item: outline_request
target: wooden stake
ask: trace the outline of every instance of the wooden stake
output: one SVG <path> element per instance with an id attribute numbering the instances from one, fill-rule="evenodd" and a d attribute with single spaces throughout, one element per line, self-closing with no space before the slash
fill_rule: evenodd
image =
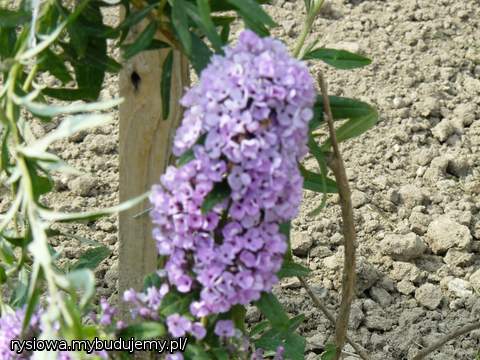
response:
<path id="1" fill-rule="evenodd" d="M 120 108 L 120 184 L 119 189 L 120 201 L 124 201 L 148 191 L 154 183 L 158 183 L 160 177 L 169 162 L 171 146 L 174 133 L 181 119 L 182 110 L 179 104 L 179 100 L 189 82 L 189 69 L 187 59 L 176 50 L 174 55 L 170 101 L 170 114 L 167 120 L 162 120 L 162 105 L 160 89 L 163 63 L 170 49 L 163 49 L 158 51 L 144 51 L 126 63 L 120 75 L 120 96 L 125 99 Z M 133 288 L 138 290 L 142 288 L 144 276 L 156 270 L 158 254 L 152 235 L 152 225 L 148 214 L 149 202 L 146 202 L 120 214 L 119 219 L 119 293 L 120 299 L 126 289 Z M 145 25 L 132 30 L 131 38 L 135 39 Z M 126 320 L 126 308 L 119 302 L 122 314 Z M 143 215 L 134 218 L 135 215 L 143 212 Z"/>

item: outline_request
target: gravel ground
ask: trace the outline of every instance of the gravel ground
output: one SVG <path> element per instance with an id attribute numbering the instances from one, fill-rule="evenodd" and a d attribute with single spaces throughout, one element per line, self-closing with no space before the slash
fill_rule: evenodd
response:
<path id="1" fill-rule="evenodd" d="M 350 332 L 352 338 L 367 349 L 373 359 L 407 359 L 445 334 L 480 317 L 480 120 L 480 9 L 478 0 L 330 0 L 315 23 L 313 38 L 320 38 L 320 44 L 366 54 L 374 60 L 368 68 L 351 71 L 335 71 L 320 63 L 311 64 L 312 73 L 322 70 L 327 78 L 332 95 L 355 97 L 376 105 L 380 114 L 380 123 L 365 135 L 342 146 L 352 190 L 358 236 L 358 269 L 357 298 L 353 303 Z M 49 204 L 57 209 L 76 211 L 113 205 L 118 201 L 118 118 L 111 125 L 79 134 L 55 145 L 53 151 L 86 174 L 80 177 L 60 177 L 55 179 L 58 192 L 48 198 Z M 293 248 L 298 260 L 313 269 L 308 282 L 333 312 L 338 308 L 343 252 L 340 213 L 337 196 L 329 196 L 326 209 L 318 216 L 312 217 L 307 214 L 321 203 L 321 196 L 305 191 L 305 201 L 300 216 L 294 221 Z M 305 313 L 307 319 L 300 329 L 308 339 L 307 359 L 316 359 L 333 335 L 332 325 L 312 304 L 298 282 L 289 280 L 280 284 L 275 291 L 290 314 Z M 104 243 L 112 250 L 112 255 L 102 263 L 96 273 L 99 295 L 114 298 L 117 281 L 117 219 L 113 217 L 82 225 L 70 225 L 65 231 Z M 266 8 L 281 26 L 272 32 L 292 46 L 301 29 L 303 1 L 278 0 Z M 479 348 L 480 330 L 448 344 L 429 358 L 438 360 L 457 359 L 474 359 Z M 70 238 L 56 238 L 54 245 L 62 245 L 66 258 L 75 259 L 83 247 Z M 116 77 L 109 77 L 102 95 L 107 97 L 117 96 Z M 249 308 L 248 321 L 258 321 L 260 314 Z M 33 129 L 38 136 L 49 130 L 38 124 Z M 315 162 L 307 157 L 306 165 L 314 169 Z"/>

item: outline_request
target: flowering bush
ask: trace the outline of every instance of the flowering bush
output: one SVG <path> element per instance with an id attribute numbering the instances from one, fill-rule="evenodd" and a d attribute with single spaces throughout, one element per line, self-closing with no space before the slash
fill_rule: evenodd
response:
<path id="1" fill-rule="evenodd" d="M 323 0 L 305 0 L 307 15 L 293 58 L 281 42 L 267 36 L 274 23 L 256 0 L 125 0 L 83 1 L 69 7 L 57 1 L 26 1 L 0 8 L 0 150 L 0 178 L 11 190 L 11 208 L 0 217 L 0 283 L 4 285 L 0 305 L 0 358 L 5 359 L 36 359 L 125 358 L 131 355 L 117 352 L 80 354 L 61 349 L 56 353 L 25 351 L 19 354 L 11 352 L 10 341 L 24 339 L 157 339 L 189 337 L 185 353 L 176 352 L 166 355 L 166 359 L 303 359 L 305 339 L 296 332 L 305 317 L 289 317 L 271 291 L 281 277 L 307 275 L 309 270 L 293 262 L 289 242 L 290 220 L 296 217 L 304 189 L 325 193 L 337 192 L 336 183 L 327 177 L 326 160 L 332 140 L 319 144 L 314 131 L 324 123 L 323 107 L 306 64 L 298 59 L 319 60 L 343 69 L 368 65 L 369 59 L 348 52 L 303 45 Z M 161 90 L 163 119 L 168 117 L 174 48 L 187 56 L 200 79 L 181 99 L 185 112 L 172 144 L 177 164 L 168 167 L 150 193 L 153 236 L 158 249 L 160 269 L 146 278 L 143 291 L 127 290 L 121 297 L 131 307 L 131 318 L 120 318 L 117 310 L 103 298 L 93 314 L 94 279 L 92 271 L 110 252 L 100 243 L 84 253 L 73 267 L 62 266 L 48 238 L 56 235 L 76 237 L 51 227 L 57 222 L 94 220 L 129 208 L 143 200 L 147 195 L 112 208 L 84 213 L 61 213 L 47 207 L 42 196 L 52 191 L 51 172 L 78 173 L 48 150 L 51 144 L 78 131 L 105 124 L 111 117 L 98 113 L 119 105 L 119 99 L 97 102 L 106 72 L 117 72 L 122 67 L 107 53 L 107 39 L 115 39 L 126 60 L 144 51 L 163 49 L 167 55 L 162 66 Z M 376 122 L 376 112 L 367 104 L 350 99 L 330 96 L 334 119 L 348 119 L 336 130 L 339 141 L 361 134 Z M 31 116 L 47 122 L 61 115 L 71 116 L 43 138 L 35 140 L 29 127 Z M 247 28 L 234 46 L 228 46 L 232 18 L 217 13 L 232 10 L 243 19 Z M 103 8 L 119 3 L 125 8 L 125 18 L 115 29 L 103 23 Z M 246 305 L 257 305 L 265 320 L 248 329 L 245 323 Z M 308 152 L 318 160 L 320 173 L 307 170 L 299 163 Z M 130 30 L 142 21 L 146 25 L 135 40 L 126 44 Z M 49 87 L 42 84 L 39 75 L 47 72 L 59 81 Z M 68 102 L 62 106 L 51 102 L 51 97 Z"/>

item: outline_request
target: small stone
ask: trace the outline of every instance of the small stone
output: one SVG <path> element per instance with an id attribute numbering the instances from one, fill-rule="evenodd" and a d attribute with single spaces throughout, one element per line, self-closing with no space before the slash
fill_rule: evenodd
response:
<path id="1" fill-rule="evenodd" d="M 247 323 L 255 323 L 259 321 L 261 317 L 261 313 L 256 306 L 247 306 L 246 311 L 247 309 L 246 315 L 246 319 Z"/>
<path id="2" fill-rule="evenodd" d="M 308 252 L 312 246 L 313 245 L 313 241 L 312 237 L 307 234 L 309 233 L 303 232 L 293 232 L 291 238 L 291 242 L 292 250 L 293 254 L 300 257 L 305 256 L 309 253 Z"/>
<path id="3" fill-rule="evenodd" d="M 391 278 L 398 281 L 407 280 L 417 284 L 424 280 L 426 276 L 425 272 L 420 271 L 415 265 L 410 263 L 406 262 L 395 261 L 393 264 L 393 268 L 390 273 Z"/>
<path id="4" fill-rule="evenodd" d="M 351 195 L 352 205 L 354 208 L 358 208 L 366 204 L 368 200 L 368 199 L 367 195 L 363 192 L 358 190 L 354 190 Z"/>
<path id="5" fill-rule="evenodd" d="M 386 307 L 392 303 L 393 299 L 392 297 L 385 289 L 373 286 L 370 290 L 370 294 L 373 300 L 374 300 L 379 304 L 384 307 Z"/>
<path id="6" fill-rule="evenodd" d="M 105 276 L 105 281 L 108 287 L 112 289 L 113 289 L 117 288 L 116 283 L 118 279 L 118 262 L 114 262 L 112 266 L 106 271 Z"/>
<path id="7" fill-rule="evenodd" d="M 446 174 L 446 170 L 448 166 L 449 162 L 449 158 L 445 156 L 438 156 L 431 161 L 430 165 L 423 175 L 424 178 L 432 183 L 440 180 L 444 178 Z"/>
<path id="8" fill-rule="evenodd" d="M 370 330 L 374 330 L 387 331 L 392 329 L 393 325 L 393 320 L 389 319 L 377 314 L 369 314 L 365 319 L 365 323 L 366 327 Z"/>
<path id="9" fill-rule="evenodd" d="M 449 137 L 455 133 L 455 126 L 448 119 L 444 119 L 436 125 L 432 130 L 432 133 L 434 137 L 442 143 L 446 141 Z"/>
<path id="10" fill-rule="evenodd" d="M 97 184 L 96 179 L 90 175 L 86 174 L 81 176 L 74 178 L 68 182 L 68 188 L 75 194 L 84 197 L 93 196 L 93 191 Z"/>
<path id="11" fill-rule="evenodd" d="M 456 107 L 454 111 L 455 121 L 457 121 L 462 124 L 461 125 L 466 127 L 471 125 L 475 119 L 475 117 L 476 105 L 472 103 L 464 103 L 466 104 L 461 104 Z"/>
<path id="12" fill-rule="evenodd" d="M 446 169 L 446 172 L 455 176 L 459 178 L 461 177 L 465 177 L 468 173 L 472 167 L 469 161 L 469 159 L 465 156 L 455 156 L 450 158 Z"/>
<path id="13" fill-rule="evenodd" d="M 313 351 L 314 350 L 323 350 L 328 339 L 328 335 L 324 333 L 320 332 L 321 333 L 317 333 L 312 336 L 308 337 L 306 341 L 307 343 L 307 347 L 306 345 L 307 350 Z"/>
<path id="14" fill-rule="evenodd" d="M 416 288 L 415 287 L 410 281 L 406 280 L 401 280 L 401 281 L 397 283 L 397 290 L 401 293 L 405 295 L 408 295 L 413 293 L 414 292 Z"/>
<path id="15" fill-rule="evenodd" d="M 326 246 L 316 246 L 311 250 L 310 255 L 311 257 L 324 258 L 332 255 L 333 253 L 331 249 L 330 251 L 330 248 Z"/>
<path id="16" fill-rule="evenodd" d="M 444 262 L 448 265 L 454 267 L 461 267 L 466 266 L 470 264 L 473 258 L 473 254 L 461 251 L 454 249 L 449 249 L 446 254 L 444 258 Z"/>
<path id="17" fill-rule="evenodd" d="M 442 215 L 431 223 L 428 227 L 426 239 L 433 252 L 436 254 L 443 254 L 451 248 L 466 249 L 470 248 L 472 240 L 472 235 L 467 227 L 456 222 L 449 217 L 444 215 Z"/>
<path id="18" fill-rule="evenodd" d="M 98 134 L 90 134 L 85 137 L 84 142 L 88 149 L 100 155 L 112 153 L 116 149 L 117 145 L 114 137 L 108 135 Z"/>
<path id="19" fill-rule="evenodd" d="M 419 304 L 431 310 L 436 309 L 440 304 L 442 300 L 442 294 L 440 289 L 436 286 L 432 284 L 428 283 L 423 285 L 416 289 L 415 294 L 415 298 Z"/>
<path id="20" fill-rule="evenodd" d="M 362 310 L 361 303 L 358 301 L 356 301 L 352 303 L 349 320 L 349 327 L 354 330 L 358 329 L 362 322 L 365 318 L 365 315 Z"/>
<path id="21" fill-rule="evenodd" d="M 414 233 L 409 233 L 404 235 L 394 234 L 386 235 L 384 239 L 380 243 L 381 250 L 383 254 L 391 256 L 394 260 L 410 260 L 421 256 L 425 251 L 427 247 L 420 237 Z"/>
<path id="22" fill-rule="evenodd" d="M 474 289 L 477 293 L 480 293 L 480 269 L 478 269 L 470 276 L 469 280 Z"/>
<path id="23" fill-rule="evenodd" d="M 422 205 L 426 204 L 428 199 L 426 195 L 423 190 L 411 184 L 403 185 L 399 190 L 399 196 L 402 203 L 408 208 L 412 208 L 415 206 Z"/>
<path id="24" fill-rule="evenodd" d="M 414 208 L 411 213 L 410 218 L 409 216 L 410 230 L 419 235 L 422 235 L 426 233 L 429 224 L 431 220 L 430 216 L 426 214 L 422 213 L 420 209 L 416 210 L 416 208 Z"/>
<path id="25" fill-rule="evenodd" d="M 458 278 L 454 278 L 448 282 L 448 290 L 453 293 L 454 293 L 456 297 L 460 298 L 464 298 L 469 296 L 473 294 L 471 287 L 472 287 L 470 283 L 462 279 Z"/>

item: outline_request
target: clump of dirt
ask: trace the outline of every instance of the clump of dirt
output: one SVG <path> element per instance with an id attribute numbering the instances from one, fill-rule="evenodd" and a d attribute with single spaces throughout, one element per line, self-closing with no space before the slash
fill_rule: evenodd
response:
<path id="1" fill-rule="evenodd" d="M 380 114 L 380 123 L 360 138 L 343 143 L 342 148 L 352 189 L 358 240 L 358 265 L 357 298 L 353 304 L 349 336 L 368 350 L 373 359 L 407 359 L 445 334 L 480 317 L 480 107 L 480 9 L 474 1 L 464 0 L 366 0 L 362 1 L 330 0 L 316 22 L 311 39 L 319 38 L 319 44 L 365 54 L 373 59 L 372 66 L 352 71 L 336 71 L 321 63 L 310 63 L 312 72 L 323 71 L 328 81 L 331 95 L 349 96 L 375 104 Z M 110 206 L 118 201 L 118 120 L 114 124 L 80 134 L 54 145 L 54 152 L 84 173 L 82 177 L 59 177 L 55 179 L 58 192 L 47 199 L 55 209 L 77 211 Z M 338 309 L 343 253 L 340 212 L 336 195 L 329 197 L 326 208 L 316 217 L 307 215 L 321 203 L 321 196 L 307 191 L 301 213 L 294 222 L 294 254 L 313 271 L 308 280 L 313 289 L 334 312 Z M 333 340 L 333 328 L 327 319 L 315 308 L 297 282 L 287 279 L 274 290 L 290 314 L 305 313 L 307 321 L 300 327 L 308 341 L 307 359 L 316 359 L 328 341 Z M 112 250 L 112 256 L 102 263 L 96 273 L 98 294 L 114 299 L 117 286 L 117 219 L 113 217 L 82 225 L 70 225 L 65 231 L 101 242 Z M 266 8 L 280 25 L 272 33 L 292 47 L 300 32 L 303 19 L 303 1 L 276 0 Z M 480 332 L 476 331 L 446 345 L 430 357 L 437 359 L 473 359 L 479 349 Z M 80 248 L 76 239 L 58 238 L 55 244 L 62 245 L 67 258 L 78 258 Z M 111 75 L 107 80 L 103 97 L 117 96 L 117 79 Z M 258 321 L 260 314 L 249 308 L 248 317 L 250 322 Z M 305 165 L 315 169 L 315 161 L 307 157 Z M 39 134 L 46 129 L 35 127 Z M 346 351 L 355 353 L 347 344 Z"/>

